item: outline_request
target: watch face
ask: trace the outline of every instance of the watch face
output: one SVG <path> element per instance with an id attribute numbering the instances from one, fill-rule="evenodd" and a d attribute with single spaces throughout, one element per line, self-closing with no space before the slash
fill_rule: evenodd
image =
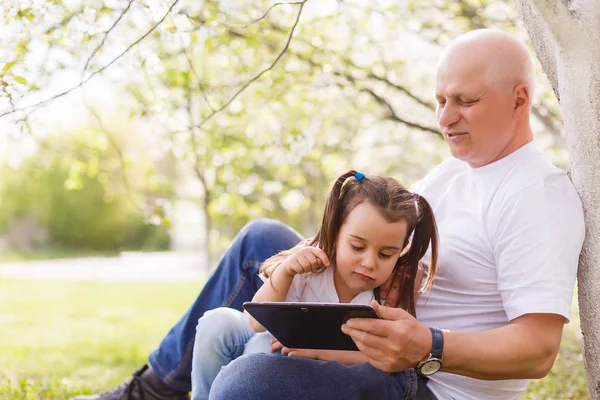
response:
<path id="1" fill-rule="evenodd" d="M 442 365 L 440 360 L 435 359 L 431 359 L 429 360 L 428 360 L 422 365 L 420 369 L 420 373 L 425 376 L 428 376 L 433 374 L 439 371 L 440 370 Z"/>

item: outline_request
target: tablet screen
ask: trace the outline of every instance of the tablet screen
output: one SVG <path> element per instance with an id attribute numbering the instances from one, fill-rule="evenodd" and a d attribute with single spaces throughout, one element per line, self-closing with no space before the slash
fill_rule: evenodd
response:
<path id="1" fill-rule="evenodd" d="M 350 318 L 379 318 L 373 308 L 367 305 L 353 304 L 321 303 L 289 303 L 267 302 L 247 302 L 242 305 L 257 321 L 285 346 L 289 348 L 323 349 L 336 350 L 358 350 L 352 339 L 341 331 L 341 325 Z"/>

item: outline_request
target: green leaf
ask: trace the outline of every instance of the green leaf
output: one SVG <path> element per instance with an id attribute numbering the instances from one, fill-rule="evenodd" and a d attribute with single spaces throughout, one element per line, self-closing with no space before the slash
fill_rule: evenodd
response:
<path id="1" fill-rule="evenodd" d="M 16 81 L 21 84 L 27 84 L 27 80 L 23 77 L 19 76 L 14 76 L 15 81 Z"/>
<path id="2" fill-rule="evenodd" d="M 17 16 L 21 18 L 25 18 L 30 21 L 32 21 L 34 17 L 34 16 L 33 12 L 31 8 L 26 8 L 28 9 L 20 10 L 18 11 Z"/>
<path id="3" fill-rule="evenodd" d="M 16 61 L 13 61 L 6 63 L 4 67 L 3 68 L 2 73 L 3 75 L 7 73 L 6 72 L 16 64 Z"/>

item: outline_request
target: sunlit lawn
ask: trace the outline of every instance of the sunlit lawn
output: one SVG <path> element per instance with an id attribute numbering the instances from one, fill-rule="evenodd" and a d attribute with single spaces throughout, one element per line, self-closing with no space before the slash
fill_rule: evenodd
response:
<path id="1" fill-rule="evenodd" d="M 0 262 L 4 263 L 9 262 L 16 262 L 27 261 L 44 260 L 61 258 L 82 257 L 92 256 L 113 257 L 119 256 L 121 252 L 115 251 L 111 251 L 79 250 L 62 249 L 57 247 L 53 247 L 51 248 L 37 250 L 34 252 L 22 251 L 18 251 L 7 249 L 3 249 L 0 253 Z"/>
<path id="2" fill-rule="evenodd" d="M 162 337 L 196 296 L 201 284 L 196 282 L 192 283 L 63 283 L 40 281 L 0 280 L 0 399 L 66 399 L 75 394 L 88 393 L 110 388 L 120 383 L 146 361 L 148 351 L 156 347 Z M 545 379 L 531 384 L 525 399 L 587 399 L 579 342 L 578 318 L 574 318 L 572 323 L 567 326 L 560 355 L 552 373 Z"/>

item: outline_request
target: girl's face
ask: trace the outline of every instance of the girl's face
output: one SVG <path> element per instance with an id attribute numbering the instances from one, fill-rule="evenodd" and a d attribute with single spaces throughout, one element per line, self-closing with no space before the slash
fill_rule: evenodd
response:
<path id="1" fill-rule="evenodd" d="M 389 223 L 374 206 L 367 202 L 363 202 L 354 208 L 341 227 L 336 244 L 336 254 L 334 280 L 340 302 L 348 302 L 361 292 L 373 289 L 384 283 L 390 276 L 400 255 L 407 236 L 408 226 L 405 220 Z"/>

